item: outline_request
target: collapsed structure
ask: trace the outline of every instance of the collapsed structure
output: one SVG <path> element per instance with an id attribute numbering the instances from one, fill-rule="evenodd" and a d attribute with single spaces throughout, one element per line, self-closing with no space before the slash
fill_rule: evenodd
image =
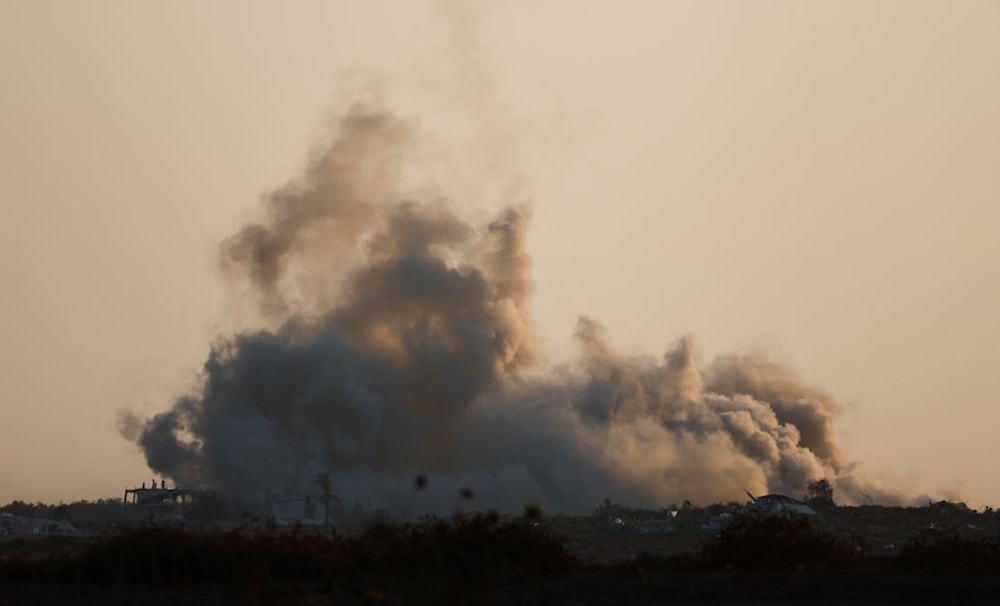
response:
<path id="1" fill-rule="evenodd" d="M 77 534 L 78 530 L 74 525 L 66 521 L 47 518 L 22 516 L 4 512 L 0 512 L 0 536 L 13 536 L 30 534 L 35 535 L 59 535 L 64 536 Z"/>
<path id="2" fill-rule="evenodd" d="M 147 510 L 149 518 L 155 519 L 176 518 L 182 518 L 185 507 L 194 503 L 197 496 L 201 491 L 167 487 L 166 480 L 162 480 L 159 486 L 154 478 L 151 487 L 147 488 L 145 483 L 135 488 L 125 488 L 122 503 L 128 505 L 133 505 Z"/>
<path id="3" fill-rule="evenodd" d="M 786 514 L 800 516 L 817 516 L 816 511 L 806 503 L 800 500 L 781 494 L 772 494 L 756 497 L 748 493 L 751 499 L 751 502 L 748 507 L 752 510 L 770 514 Z"/>

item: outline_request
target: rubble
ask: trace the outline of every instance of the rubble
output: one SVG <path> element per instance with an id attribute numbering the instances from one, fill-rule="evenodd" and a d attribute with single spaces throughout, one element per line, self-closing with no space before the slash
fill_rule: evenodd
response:
<path id="1" fill-rule="evenodd" d="M 748 494 L 752 500 L 746 509 L 773 514 L 786 514 L 802 516 L 816 516 L 817 514 L 814 509 L 804 502 L 786 495 L 776 494 L 772 494 L 756 497 Z"/>
<path id="2" fill-rule="evenodd" d="M 0 536 L 38 535 L 57 536 L 70 536 L 79 534 L 78 529 L 68 522 L 50 519 L 21 516 L 8 513 L 0 513 Z"/>

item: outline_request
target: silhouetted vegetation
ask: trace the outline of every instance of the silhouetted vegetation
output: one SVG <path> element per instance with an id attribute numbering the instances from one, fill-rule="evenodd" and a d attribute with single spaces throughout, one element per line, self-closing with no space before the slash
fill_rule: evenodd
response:
<path id="1" fill-rule="evenodd" d="M 139 584 L 174 586 L 195 583 L 254 583 L 336 579 L 358 574 L 425 575 L 454 575 L 472 579 L 499 573 L 547 573 L 571 570 L 574 559 L 556 536 L 529 518 L 505 519 L 495 514 L 460 516 L 450 521 L 431 519 L 410 527 L 375 522 L 358 537 L 307 531 L 299 526 L 287 532 L 269 530 L 221 532 L 150 526 L 113 535 L 80 552 L 44 558 L 11 556 L 0 558 L 0 581 Z"/>
<path id="2" fill-rule="evenodd" d="M 1000 553 L 996 544 L 978 539 L 964 537 L 953 531 L 926 530 L 911 538 L 903 547 L 898 559 L 898 564 L 903 570 L 929 572 L 952 571 L 985 571 L 1000 572 Z"/>
<path id="3" fill-rule="evenodd" d="M 809 566 L 841 567 L 857 559 L 856 550 L 821 527 L 812 519 L 800 516 L 774 515 L 754 513 L 736 518 L 723 527 L 719 537 L 705 546 L 700 559 L 701 564 L 710 568 L 768 569 Z"/>
<path id="4" fill-rule="evenodd" d="M 823 478 L 809 483 L 807 486 L 807 492 L 808 500 L 812 503 L 817 503 L 834 504 L 834 491 L 832 485 L 827 479 Z"/>
<path id="5" fill-rule="evenodd" d="M 822 595 L 847 600 L 903 595 L 909 601 L 948 599 L 947 587 L 960 578 L 966 596 L 991 595 L 1000 588 L 1000 556 L 994 543 L 994 512 L 977 513 L 959 504 L 940 502 L 917 508 L 835 507 L 818 516 L 775 515 L 733 504 L 642 511 L 607 501 L 589 517 L 545 516 L 535 507 L 514 518 L 490 514 L 461 515 L 449 520 L 430 518 L 414 525 L 376 521 L 350 535 L 324 527 L 281 528 L 266 518 L 245 518 L 240 528 L 230 530 L 146 525 L 92 536 L 7 537 L 0 545 L 0 587 L 22 592 L 63 587 L 69 600 L 74 587 L 134 587 L 138 591 L 268 591 L 290 592 L 292 596 L 320 596 L 327 601 L 377 601 L 387 596 L 418 603 L 461 602 L 559 602 L 561 596 L 582 601 L 653 600 L 664 593 L 685 600 L 797 599 Z M 22 515 L 38 515 L 25 504 L 10 504 Z M 87 508 L 66 506 L 64 516 L 78 515 Z M 622 583 L 624 594 L 610 588 Z"/>

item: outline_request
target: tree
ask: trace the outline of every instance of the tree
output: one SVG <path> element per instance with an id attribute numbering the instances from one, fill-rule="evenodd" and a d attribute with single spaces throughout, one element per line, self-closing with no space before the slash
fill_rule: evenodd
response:
<path id="1" fill-rule="evenodd" d="M 807 486 L 807 492 L 810 501 L 819 501 L 830 504 L 834 504 L 833 497 L 833 488 L 831 484 L 827 479 L 823 478 L 809 483 Z"/>

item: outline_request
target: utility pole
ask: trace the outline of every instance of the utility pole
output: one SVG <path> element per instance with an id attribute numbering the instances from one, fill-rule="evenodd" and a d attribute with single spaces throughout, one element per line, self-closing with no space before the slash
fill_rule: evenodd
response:
<path id="1" fill-rule="evenodd" d="M 314 482 L 319 485 L 322 491 L 324 508 L 324 525 L 329 526 L 330 481 L 329 476 L 329 472 L 317 474 Z"/>

